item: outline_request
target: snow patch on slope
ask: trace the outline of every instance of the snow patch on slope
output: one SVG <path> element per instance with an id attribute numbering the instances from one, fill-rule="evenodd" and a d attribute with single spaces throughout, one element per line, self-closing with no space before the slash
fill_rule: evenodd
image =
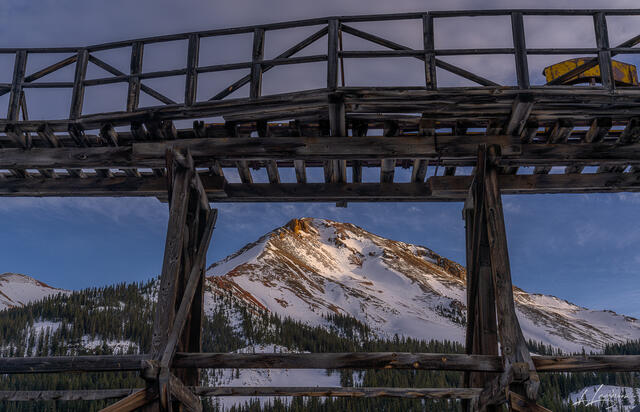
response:
<path id="1" fill-rule="evenodd" d="M 40 300 L 51 295 L 61 294 L 68 294 L 72 292 L 61 289 L 54 288 L 46 284 L 26 275 L 11 273 L 0 274 L 0 310 L 15 307 L 20 307 L 31 302 Z"/>

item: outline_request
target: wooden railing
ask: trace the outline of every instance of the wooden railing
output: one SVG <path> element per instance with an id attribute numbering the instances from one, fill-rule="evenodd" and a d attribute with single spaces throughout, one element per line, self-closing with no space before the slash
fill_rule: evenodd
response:
<path id="1" fill-rule="evenodd" d="M 612 91 L 615 87 L 610 57 L 620 53 L 631 54 L 640 53 L 640 49 L 632 47 L 640 42 L 640 35 L 610 47 L 606 16 L 629 16 L 640 15 L 640 10 L 484 10 L 479 11 L 438 11 L 418 13 L 333 17 L 151 37 L 82 47 L 34 48 L 1 48 L 0 54 L 15 54 L 12 83 L 0 83 L 0 95 L 11 94 L 5 121 L 12 122 L 27 120 L 27 100 L 23 91 L 33 88 L 72 89 L 67 120 L 83 119 L 83 105 L 86 89 L 93 86 L 120 83 L 128 85 L 123 115 L 164 106 L 140 108 L 140 93 L 145 93 L 167 106 L 186 109 L 182 117 L 196 117 L 197 113 L 190 115 L 189 108 L 200 105 L 214 104 L 234 93 L 244 86 L 249 84 L 249 99 L 259 99 L 262 95 L 262 74 L 278 66 L 327 61 L 326 90 L 331 91 L 350 86 L 344 83 L 344 60 L 412 57 L 424 62 L 424 89 L 439 90 L 436 68 L 452 73 L 483 87 L 506 87 L 482 76 L 440 59 L 444 56 L 514 55 L 516 88 L 528 89 L 539 85 L 532 85 L 529 76 L 528 55 L 590 55 L 594 57 L 574 70 L 541 86 L 548 87 L 557 85 L 597 65 L 601 68 L 601 84 L 595 88 Z M 489 16 L 510 16 L 514 47 L 441 49 L 435 47 L 435 24 L 437 20 L 455 17 L 483 18 Z M 525 36 L 525 16 L 592 16 L 596 47 L 578 48 L 527 48 Z M 252 55 L 242 62 L 203 66 L 199 64 L 201 38 L 240 35 L 253 34 Z M 410 20 L 421 20 L 423 28 L 423 48 L 415 49 L 353 27 L 352 23 L 387 21 L 403 22 Z M 175 41 L 187 41 L 187 58 L 182 68 L 156 71 L 143 71 L 144 47 L 151 44 L 164 44 Z M 319 29 L 272 59 L 264 59 L 265 37 L 266 32 L 318 25 Z M 198 101 L 197 96 L 199 74 L 246 69 L 249 73 L 221 90 L 209 99 Z M 184 98 L 179 102 L 143 83 L 149 79 L 168 78 L 175 76 L 185 76 Z M 97 56 L 95 52 L 130 48 L 130 71 L 125 73 Z M 28 57 L 33 54 L 72 54 L 34 73 L 26 73 Z M 348 34 L 389 50 L 342 50 L 342 34 Z M 47 82 L 40 79 L 69 65 L 75 65 L 75 75 L 72 82 Z M 302 56 L 296 56 L 299 52 L 323 38 L 327 38 L 327 53 Z M 87 68 L 91 63 L 112 75 L 87 80 Z"/>

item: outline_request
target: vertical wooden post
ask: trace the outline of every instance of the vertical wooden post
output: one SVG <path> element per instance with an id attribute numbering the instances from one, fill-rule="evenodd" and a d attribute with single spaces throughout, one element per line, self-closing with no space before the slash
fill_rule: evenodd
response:
<path id="1" fill-rule="evenodd" d="M 139 76 L 142 72 L 143 58 L 144 44 L 139 41 L 132 44 L 130 67 L 130 73 L 127 98 L 127 106 L 126 108 L 127 112 L 132 112 L 138 108 L 140 95 L 141 83 Z"/>
<path id="2" fill-rule="evenodd" d="M 339 21 L 336 19 L 330 19 L 328 22 L 328 37 L 327 60 L 327 88 L 334 91 L 338 86 L 338 66 L 339 30 Z"/>
<path id="3" fill-rule="evenodd" d="M 599 49 L 598 54 L 598 58 L 601 77 L 602 86 L 610 90 L 615 90 L 615 82 L 613 76 L 613 72 L 611 60 L 611 53 L 609 49 L 608 29 L 607 28 L 606 15 L 601 11 L 594 14 L 593 16 L 596 41 L 597 48 Z"/>
<path id="4" fill-rule="evenodd" d="M 511 15 L 512 30 L 514 49 L 517 78 L 519 88 L 524 89 L 530 88 L 530 82 L 528 68 L 528 63 L 525 38 L 523 16 L 522 12 L 513 12 Z"/>
<path id="5" fill-rule="evenodd" d="M 428 13 L 423 15 L 423 36 L 425 55 L 425 82 L 427 90 L 437 90 L 436 69 L 436 63 L 434 51 L 435 47 L 434 36 L 434 17 Z"/>
<path id="6" fill-rule="evenodd" d="M 485 194 L 486 148 L 483 146 L 479 148 L 476 176 L 464 209 L 467 261 L 467 313 L 466 354 L 498 355 L 498 339 L 496 317 L 496 308 L 487 230 L 484 199 Z M 465 387 L 485 387 L 495 374 L 465 372 L 463 379 Z M 472 411 L 471 402 L 465 402 L 465 410 Z M 495 406 L 491 405 L 486 408 L 488 412 L 497 410 Z"/>
<path id="7" fill-rule="evenodd" d="M 147 407 L 146 411 L 171 411 L 174 402 L 179 409 L 181 403 L 189 410 L 202 411 L 201 401 L 188 390 L 187 386 L 199 386 L 199 369 L 171 370 L 171 363 L 176 352 L 200 352 L 202 323 L 204 316 L 203 310 L 206 254 L 218 212 L 210 209 L 207 197 L 192 160 L 188 153 L 179 152 L 169 149 L 167 153 L 167 173 L 170 214 L 166 240 L 163 266 L 160 282 L 153 330 L 152 349 L 152 357 L 155 369 L 145 375 L 148 385 L 147 392 L 157 395 L 157 400 L 151 405 Z"/>
<path id="8" fill-rule="evenodd" d="M 196 102 L 197 94 L 197 78 L 198 76 L 197 69 L 199 61 L 199 49 L 200 39 L 197 34 L 191 34 L 189 37 L 187 63 L 187 69 L 185 91 L 185 106 L 191 106 Z"/>
<path id="9" fill-rule="evenodd" d="M 254 32 L 252 54 L 251 79 L 250 88 L 250 98 L 256 98 L 261 96 L 262 84 L 262 61 L 264 57 L 264 38 L 265 36 L 264 29 L 260 28 L 255 28 Z"/>
<path id="10" fill-rule="evenodd" d="M 84 83 L 86 75 L 89 53 L 86 49 L 78 50 L 78 56 L 77 56 L 74 80 L 74 84 L 71 101 L 70 114 L 70 119 L 77 119 L 82 115 L 82 111 L 84 96 Z"/>
<path id="11" fill-rule="evenodd" d="M 342 95 L 336 93 L 329 96 L 329 114 L 330 130 L 331 136 L 346 137 L 347 133 L 346 122 L 345 106 Z M 328 167 L 325 167 L 325 181 L 335 183 L 346 183 L 346 160 L 332 160 L 328 162 Z"/>
<path id="12" fill-rule="evenodd" d="M 20 109 L 23 84 L 26 70 L 27 58 L 27 50 L 18 50 L 15 55 L 15 59 L 13 76 L 7 113 L 7 120 L 12 121 L 19 121 Z"/>

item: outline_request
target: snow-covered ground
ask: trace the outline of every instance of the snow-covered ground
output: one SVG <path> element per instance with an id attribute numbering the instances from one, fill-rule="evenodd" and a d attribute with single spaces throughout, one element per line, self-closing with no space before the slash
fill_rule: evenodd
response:
<path id="1" fill-rule="evenodd" d="M 54 288 L 29 276 L 11 273 L 0 274 L 0 310 L 13 307 L 19 307 L 31 302 L 40 300 L 46 297 L 60 293 L 65 294 L 71 293 L 70 291 Z"/>
<path id="2" fill-rule="evenodd" d="M 634 388 L 605 385 L 595 385 L 586 387 L 580 391 L 570 394 L 569 400 L 575 405 L 581 404 L 595 406 L 600 408 L 604 405 L 607 411 L 616 412 L 628 412 L 637 406 L 640 401 L 638 398 L 640 395 L 639 390 Z"/>
<path id="3" fill-rule="evenodd" d="M 330 373 L 323 370 L 301 369 L 238 369 L 232 370 L 228 369 L 214 370 L 208 369 L 206 373 L 211 386 L 221 387 L 234 386 L 263 386 L 306 387 L 340 387 L 340 373 Z M 291 352 L 288 348 L 277 345 L 252 345 L 241 349 L 235 352 L 242 353 L 287 353 Z M 271 397 L 220 397 L 215 400 L 224 410 L 256 398 L 261 402 L 275 399 Z"/>

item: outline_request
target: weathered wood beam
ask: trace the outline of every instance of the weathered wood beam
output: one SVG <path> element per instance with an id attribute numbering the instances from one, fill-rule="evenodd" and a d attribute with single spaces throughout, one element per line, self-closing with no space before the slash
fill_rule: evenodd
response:
<path id="1" fill-rule="evenodd" d="M 248 369 L 255 368 L 290 369 L 303 368 L 333 369 L 348 368 L 381 368 L 388 367 L 402 369 L 450 370 L 488 372 L 502 372 L 503 368 L 500 356 L 482 355 L 411 353 L 358 352 L 351 358 L 349 353 L 292 354 L 284 353 L 258 354 L 219 353 L 188 353 L 178 352 L 174 358 L 171 368 L 182 368 Z M 0 358 L 0 374 L 10 374 L 81 372 L 135 371 L 144 369 L 147 361 L 152 358 L 150 354 L 138 355 L 103 355 L 24 357 Z M 640 372 L 640 355 L 579 355 L 575 356 L 532 356 L 537 372 Z"/>
<path id="2" fill-rule="evenodd" d="M 612 126 L 612 122 L 611 118 L 597 118 L 592 121 L 589 129 L 584 137 L 584 142 L 589 143 L 599 142 L 603 141 L 605 137 L 609 132 Z"/>
<path id="3" fill-rule="evenodd" d="M 549 132 L 547 140 L 550 143 L 566 143 L 573 130 L 574 126 L 572 122 L 568 120 L 561 119 L 556 122 Z"/>
<path id="4" fill-rule="evenodd" d="M 271 160 L 267 162 L 266 172 L 270 183 L 280 183 L 280 178 L 277 164 L 275 160 Z M 258 121 L 257 124 L 258 133 L 259 137 L 270 137 L 270 131 L 268 123 L 265 121 Z"/>
<path id="5" fill-rule="evenodd" d="M 279 397 L 290 396 L 319 397 L 394 398 L 423 399 L 471 399 L 477 397 L 481 390 L 480 388 L 390 388 L 368 387 L 244 387 L 185 387 L 189 392 L 202 397 L 218 397 L 241 396 L 245 397 L 262 396 L 275 396 Z M 101 411 L 111 412 L 129 410 L 138 402 L 142 403 L 142 395 L 137 393 L 145 389 L 134 389 L 63 390 L 45 391 L 0 391 L 0 400 L 9 401 L 81 400 L 100 400 L 118 398 L 132 394 L 135 399 L 127 398 L 127 404 L 114 405 L 117 409 L 109 407 Z"/>
<path id="6" fill-rule="evenodd" d="M 347 136 L 346 114 L 345 105 L 341 95 L 337 94 L 329 96 L 329 124 L 331 137 Z M 331 159 L 327 161 L 324 169 L 325 173 L 325 182 L 338 183 L 346 183 L 346 161 L 344 160 Z M 349 139 L 348 136 L 343 139 Z"/>
<path id="7" fill-rule="evenodd" d="M 191 264 L 191 271 L 188 275 L 188 281 L 172 326 L 170 332 L 160 363 L 161 367 L 168 368 L 171 364 L 177 348 L 178 343 L 187 322 L 198 286 L 202 279 L 206 256 L 217 217 L 217 209 L 206 211 L 206 220 L 204 223 L 204 230 L 201 234 L 197 251 Z"/>
<path id="8" fill-rule="evenodd" d="M 189 35 L 187 61 L 187 71 L 185 83 L 185 97 L 184 102 L 186 106 L 191 106 L 195 104 L 197 99 L 197 91 L 198 75 L 197 68 L 199 63 L 200 47 L 200 37 L 196 34 Z"/>
<path id="9" fill-rule="evenodd" d="M 618 141 L 619 143 L 624 144 L 637 143 L 640 139 L 640 118 L 636 117 L 630 119 L 621 135 L 619 136 Z"/>
<path id="10" fill-rule="evenodd" d="M 76 62 L 77 58 L 76 54 L 73 55 L 55 63 L 48 66 L 32 74 L 25 77 L 24 79 L 24 83 L 27 83 L 35 81 L 47 75 L 67 66 Z"/>
<path id="11" fill-rule="evenodd" d="M 180 402 L 180 410 L 185 410 L 191 412 L 202 412 L 202 402 L 199 397 L 183 384 L 178 378 L 171 374 L 169 387 L 171 392 L 171 396 Z"/>
<path id="12" fill-rule="evenodd" d="M 7 119 L 13 121 L 19 121 L 20 106 L 24 79 L 26 70 L 27 60 L 27 50 L 18 50 L 15 54 L 13 77 L 12 83 L 10 91 L 9 104 L 7 111 Z"/>
<path id="13" fill-rule="evenodd" d="M 380 176 L 380 183 L 393 183 L 396 161 L 395 159 L 381 159 Z M 387 121 L 384 126 L 383 133 L 383 137 L 395 137 L 399 135 L 400 131 L 399 127 L 397 122 Z"/>
<path id="14" fill-rule="evenodd" d="M 166 96 L 147 86 L 143 84 L 140 84 L 140 90 L 144 92 L 158 100 L 163 103 L 169 105 L 173 105 L 177 104 L 176 102 Z M 126 74 L 121 71 L 98 58 L 90 54 L 89 61 L 90 61 L 99 67 L 112 74 L 116 76 L 126 76 Z"/>
<path id="15" fill-rule="evenodd" d="M 489 147 L 487 151 L 486 168 L 485 175 L 481 186 L 484 191 L 485 215 L 492 274 L 495 290 L 499 340 L 505 371 L 501 377 L 510 376 L 516 383 L 512 385 L 514 391 L 520 392 L 530 400 L 535 401 L 540 383 L 523 334 L 516 315 L 505 226 L 500 189 L 495 161 L 498 154 L 495 147 Z"/>
<path id="16" fill-rule="evenodd" d="M 498 355 L 498 337 L 494 285 L 491 270 L 491 260 L 486 222 L 485 210 L 486 206 L 484 200 L 485 196 L 484 185 L 486 166 L 486 150 L 481 146 L 478 157 L 478 164 L 472 185 L 463 212 L 465 221 L 467 267 L 467 304 L 466 353 L 470 355 Z M 484 373 L 476 373 L 466 372 L 463 376 L 463 383 L 465 387 L 484 387 L 495 376 Z M 473 406 L 470 402 L 465 402 L 464 407 L 466 411 L 471 411 Z M 494 406 L 488 406 L 487 411 L 491 412 L 496 410 Z"/>
<path id="17" fill-rule="evenodd" d="M 9 391 L 0 391 L 0 400 L 13 402 L 20 401 L 68 401 L 83 400 L 87 401 L 111 399 L 117 399 L 137 394 L 141 389 L 136 388 L 132 389 L 106 389 L 84 390 L 46 390 L 40 391 L 36 390 L 28 391 L 23 390 Z"/>
<path id="18" fill-rule="evenodd" d="M 389 184 L 367 183 L 329 184 L 321 183 L 241 184 L 228 184 L 223 176 L 200 175 L 201 180 L 210 201 L 240 202 L 297 201 L 333 201 L 343 199 L 351 201 L 463 201 L 466 197 L 472 180 L 471 176 L 441 176 L 429 178 L 426 183 L 399 183 Z M 167 185 L 164 178 L 155 176 L 143 176 L 139 177 L 116 176 L 109 178 L 86 175 L 82 177 L 59 177 L 55 179 L 33 176 L 27 180 L 22 177 L 6 177 L 0 183 L 0 196 L 46 196 L 67 197 L 134 196 L 166 198 Z M 518 194 L 597 193 L 640 192 L 640 173 L 600 173 L 595 174 L 511 175 L 499 175 L 502 194 Z"/>
<path id="19" fill-rule="evenodd" d="M 78 50 L 74 79 L 74 84 L 72 94 L 69 118 L 72 119 L 78 119 L 82 114 L 85 87 L 84 83 L 86 76 L 89 53 L 86 49 Z"/>
<path id="20" fill-rule="evenodd" d="M 327 34 L 329 28 L 324 27 L 280 54 L 274 59 L 285 59 L 294 55 Z M 234 92 L 251 81 L 251 74 L 248 74 L 231 85 L 227 87 L 210 99 L 210 101 L 221 100 L 230 94 Z M 263 73 L 276 66 L 267 64 L 262 67 L 262 71 Z"/>
<path id="21" fill-rule="evenodd" d="M 492 371 L 501 370 L 501 359 L 496 356 L 482 356 L 455 354 L 426 354 L 416 353 L 353 352 L 349 353 L 291 353 L 287 354 L 273 353 L 250 354 L 228 353 L 209 354 L 177 353 L 174 359 L 173 367 L 226 368 L 267 368 L 316 369 L 369 368 L 439 370 L 463 370 Z"/>
<path id="22" fill-rule="evenodd" d="M 422 16 L 423 24 L 423 43 L 425 51 L 424 59 L 425 65 L 425 85 L 428 90 L 437 90 L 436 62 L 434 50 L 435 48 L 434 29 L 434 17 L 428 13 Z"/>
<path id="23" fill-rule="evenodd" d="M 287 387 L 224 387 L 206 388 L 198 387 L 193 391 L 200 396 L 294 396 L 317 397 L 342 397 L 371 398 L 386 397 L 416 399 L 472 399 L 477 397 L 482 389 L 478 388 L 387 388 L 365 387 Z"/>
<path id="24" fill-rule="evenodd" d="M 154 397 L 152 397 L 147 389 L 141 389 L 136 392 L 131 394 L 123 399 L 117 402 L 102 409 L 100 412 L 127 412 L 134 411 L 148 404 L 153 401 Z"/>
<path id="25" fill-rule="evenodd" d="M 132 112 L 138 108 L 141 88 L 141 80 L 139 76 L 142 72 L 144 45 L 142 42 L 134 42 L 131 47 L 130 70 L 130 75 L 128 83 L 127 102 L 126 108 L 127 112 Z"/>
<path id="26" fill-rule="evenodd" d="M 187 219 L 187 209 L 189 198 L 189 185 L 194 173 L 193 167 L 176 167 L 168 176 L 171 185 L 168 190 L 170 201 L 170 213 L 165 245 L 163 265 L 158 292 L 158 302 L 154 321 L 152 341 L 152 354 L 155 359 L 160 359 L 169 339 L 171 326 L 174 322 L 177 293 L 177 281 L 182 257 L 184 237 L 185 233 L 184 229 Z M 173 167 L 174 157 L 167 158 L 168 167 Z"/>
<path id="27" fill-rule="evenodd" d="M 434 59 L 436 66 L 442 69 L 484 86 L 499 86 L 499 84 L 454 65 L 438 59 Z M 342 24 L 342 30 L 345 32 L 393 50 L 412 50 L 410 47 L 404 46 L 389 40 L 354 28 L 353 27 Z M 415 55 L 414 57 L 420 60 L 425 60 L 425 55 Z"/>

